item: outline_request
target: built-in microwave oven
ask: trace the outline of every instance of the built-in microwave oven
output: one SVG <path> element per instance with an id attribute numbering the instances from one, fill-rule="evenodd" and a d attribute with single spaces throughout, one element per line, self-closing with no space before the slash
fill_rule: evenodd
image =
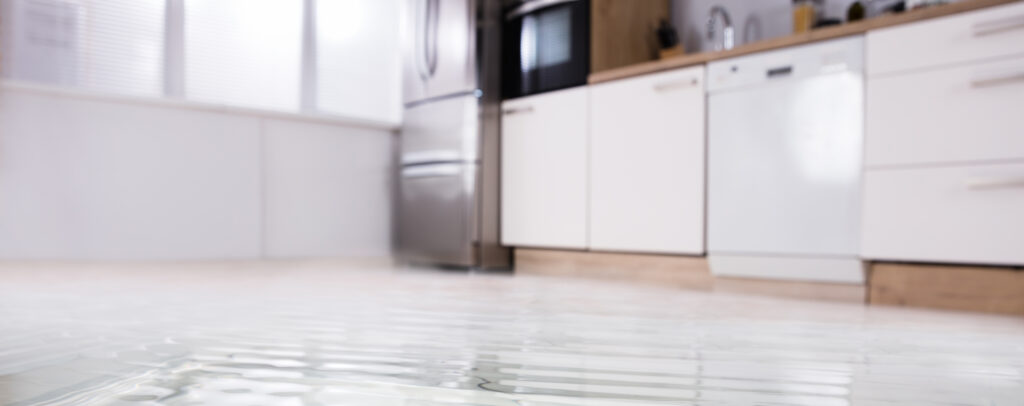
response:
<path id="1" fill-rule="evenodd" d="M 590 0 L 525 0 L 516 2 L 506 9 L 502 35 L 503 40 L 502 90 L 504 98 L 513 98 L 585 84 L 590 70 Z"/>

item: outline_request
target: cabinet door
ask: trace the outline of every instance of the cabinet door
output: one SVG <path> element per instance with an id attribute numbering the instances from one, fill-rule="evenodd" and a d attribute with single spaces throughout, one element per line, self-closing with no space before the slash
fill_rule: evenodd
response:
<path id="1" fill-rule="evenodd" d="M 591 132 L 590 249 L 601 250 L 701 254 L 704 250 L 704 151 L 704 67 L 697 67 L 597 85 L 591 89 Z"/>
<path id="2" fill-rule="evenodd" d="M 1024 2 L 980 9 L 974 11 L 871 31 L 867 33 L 866 55 L 868 74 L 873 76 L 938 67 L 947 67 L 977 61 L 992 60 L 1024 53 Z"/>
<path id="3" fill-rule="evenodd" d="M 865 172 L 862 256 L 870 259 L 908 261 L 969 263 L 1003 265 L 1024 265 L 1024 161 L 1004 163 L 934 166 L 870 170 Z"/>
<path id="4" fill-rule="evenodd" d="M 587 245 L 587 158 L 588 142 L 587 119 L 588 91 L 585 86 L 503 102 L 502 126 L 502 240 L 505 245 L 585 249 Z"/>
<path id="5" fill-rule="evenodd" d="M 901 165 L 967 163 L 1024 158 L 1024 115 L 1020 114 L 1024 102 L 1024 56 L 985 63 L 970 64 L 947 68 L 870 78 L 867 85 L 865 163 L 870 167 L 883 167 Z"/>

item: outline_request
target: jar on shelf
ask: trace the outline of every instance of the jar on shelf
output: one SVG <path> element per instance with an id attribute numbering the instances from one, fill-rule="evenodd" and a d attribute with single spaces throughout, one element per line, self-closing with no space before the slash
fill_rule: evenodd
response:
<path id="1" fill-rule="evenodd" d="M 808 32 L 812 29 L 816 21 L 817 17 L 816 2 L 813 0 L 792 0 L 793 26 L 793 33 L 796 34 Z"/>

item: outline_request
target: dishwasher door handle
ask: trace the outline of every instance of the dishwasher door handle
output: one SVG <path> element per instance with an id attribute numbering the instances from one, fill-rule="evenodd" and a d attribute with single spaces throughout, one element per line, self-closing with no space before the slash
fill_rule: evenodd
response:
<path id="1" fill-rule="evenodd" d="M 776 78 L 790 76 L 793 72 L 793 66 L 785 66 L 783 67 L 771 68 L 766 71 L 766 76 L 771 79 L 772 78 Z"/>

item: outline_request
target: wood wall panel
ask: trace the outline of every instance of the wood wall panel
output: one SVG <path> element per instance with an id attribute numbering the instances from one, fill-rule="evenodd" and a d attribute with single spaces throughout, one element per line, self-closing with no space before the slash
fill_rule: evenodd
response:
<path id="1" fill-rule="evenodd" d="M 591 73 L 632 65 L 657 59 L 659 49 L 655 30 L 662 19 L 669 20 L 669 0 L 591 0 Z"/>

